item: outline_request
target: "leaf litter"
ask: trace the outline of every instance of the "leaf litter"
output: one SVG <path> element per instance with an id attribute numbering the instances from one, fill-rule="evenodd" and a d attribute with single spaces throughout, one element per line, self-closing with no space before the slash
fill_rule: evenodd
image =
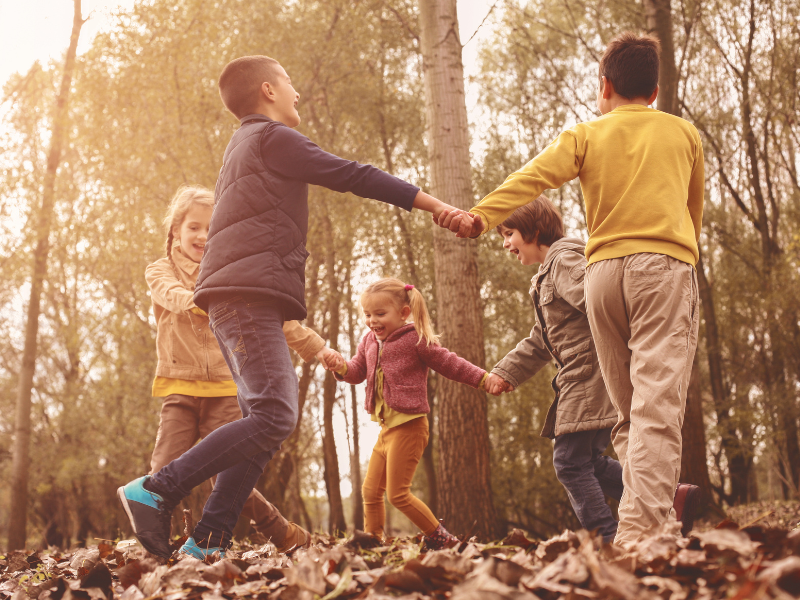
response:
<path id="1" fill-rule="evenodd" d="M 427 551 L 419 537 L 394 538 L 385 544 L 360 531 L 345 539 L 316 534 L 311 546 L 280 555 L 272 544 L 237 543 L 225 556 L 214 555 L 206 563 L 187 556 L 166 561 L 148 555 L 133 539 L 67 551 L 54 548 L 36 552 L 11 551 L 0 558 L 0 600 L 309 600 L 358 599 L 381 600 L 566 600 L 599 599 L 637 600 L 786 599 L 800 597 L 800 530 L 754 523 L 742 528 L 726 520 L 717 528 L 679 538 L 676 527 L 666 527 L 628 552 L 584 531 L 567 532 L 545 541 L 534 541 L 516 529 L 502 541 L 483 545 L 473 539 L 449 550 Z"/>

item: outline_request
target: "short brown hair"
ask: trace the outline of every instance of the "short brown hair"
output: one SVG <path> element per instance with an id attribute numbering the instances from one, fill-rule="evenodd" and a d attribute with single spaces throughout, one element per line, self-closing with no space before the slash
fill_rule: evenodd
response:
<path id="1" fill-rule="evenodd" d="M 225 107 L 239 119 L 256 111 L 260 90 L 265 81 L 275 86 L 277 79 L 279 62 L 267 56 L 259 55 L 239 57 L 228 63 L 224 68 L 219 79 L 219 88 L 220 96 Z"/>
<path id="2" fill-rule="evenodd" d="M 533 201 L 517 209 L 504 221 L 497 228 L 501 235 L 503 229 L 517 229 L 526 243 L 536 242 L 536 244 L 549 246 L 564 237 L 563 222 L 560 212 L 550 200 L 542 194 Z"/>
<path id="3" fill-rule="evenodd" d="M 600 61 L 599 70 L 599 76 L 611 81 L 617 94 L 627 99 L 640 98 L 649 98 L 653 93 L 658 85 L 660 44 L 657 39 L 649 35 L 639 35 L 629 32 L 624 32 L 613 39 L 608 45 Z"/>

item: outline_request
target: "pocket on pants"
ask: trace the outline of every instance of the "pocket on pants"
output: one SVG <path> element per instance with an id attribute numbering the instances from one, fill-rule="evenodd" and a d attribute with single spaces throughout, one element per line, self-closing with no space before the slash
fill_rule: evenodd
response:
<path id="1" fill-rule="evenodd" d="M 218 340 L 222 345 L 229 359 L 229 367 L 239 376 L 248 358 L 237 311 L 233 310 L 223 315 L 212 323 L 212 327 Z"/>

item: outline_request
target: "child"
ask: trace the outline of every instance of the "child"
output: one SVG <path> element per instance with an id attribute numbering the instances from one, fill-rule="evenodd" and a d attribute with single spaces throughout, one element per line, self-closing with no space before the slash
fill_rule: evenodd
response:
<path id="1" fill-rule="evenodd" d="M 597 361 L 595 346 L 585 312 L 584 289 L 584 245 L 581 240 L 564 238 L 561 214 L 546 197 L 540 196 L 532 202 L 519 208 L 497 228 L 504 241 L 503 247 L 516 256 L 522 265 L 540 264 L 539 272 L 533 277 L 530 292 L 538 319 L 529 337 L 523 340 L 496 365 L 486 381 L 486 390 L 494 394 L 504 391 L 512 391 L 555 358 L 560 368 L 551 385 L 557 394 L 548 412 L 541 435 L 554 439 L 553 462 L 559 480 L 565 487 L 574 510 L 583 528 L 598 531 L 607 543 L 613 541 L 617 528 L 617 522 L 605 500 L 604 495 L 620 500 L 623 491 L 621 466 L 617 461 L 603 454 L 610 442 L 612 428 L 617 420 L 616 412 L 608 396 Z"/>
<path id="2" fill-rule="evenodd" d="M 164 398 L 157 437 L 151 461 L 151 474 L 156 472 L 191 448 L 195 443 L 223 425 L 241 418 L 242 414 L 236 399 L 236 387 L 218 344 L 208 327 L 208 316 L 193 302 L 193 291 L 205 245 L 214 202 L 212 192 L 199 186 L 184 186 L 178 190 L 171 202 L 164 222 L 167 232 L 167 256 L 148 266 L 146 272 L 157 325 L 157 349 L 158 361 L 152 395 Z M 255 522 L 255 530 L 274 542 L 281 553 L 293 547 L 306 545 L 310 539 L 308 532 L 285 519 L 255 488 L 245 503 L 244 514 Z M 325 347 L 324 341 L 314 332 L 295 321 L 287 321 L 282 328 L 289 344 L 306 362 L 316 357 L 327 366 L 329 360 L 334 362 L 338 354 Z"/>
<path id="3" fill-rule="evenodd" d="M 703 149 L 697 130 L 683 119 L 649 108 L 658 94 L 659 46 L 655 38 L 624 33 L 610 42 L 600 62 L 597 104 L 602 116 L 564 131 L 552 144 L 472 209 L 472 216 L 459 211 L 442 213 L 437 222 L 463 236 L 476 236 L 504 221 L 509 214 L 547 189 L 555 189 L 578 176 L 585 201 L 589 239 L 586 248 L 586 300 L 588 316 L 606 386 L 619 417 L 612 439 L 623 468 L 624 493 L 619 510 L 620 522 L 615 542 L 628 548 L 669 520 L 680 469 L 682 422 L 698 331 L 698 290 L 694 266 L 697 260 L 704 196 Z M 678 488 L 676 514 L 694 499 Z"/>
<path id="4" fill-rule="evenodd" d="M 220 427 L 187 452 L 151 476 L 142 477 L 119 489 L 119 496 L 139 540 L 148 551 L 161 556 L 168 556 L 169 515 L 173 506 L 209 477 L 219 474 L 196 530 L 180 551 L 201 559 L 230 545 L 232 531 L 247 498 L 266 465 L 297 424 L 298 382 L 282 329 L 283 322 L 305 318 L 305 247 L 308 225 L 308 187 L 309 183 L 380 200 L 410 210 L 414 206 L 439 215 L 448 206 L 415 187 L 373 167 L 327 154 L 294 128 L 301 122 L 297 109 L 299 97 L 280 63 L 266 56 L 246 56 L 230 62 L 220 75 L 219 88 L 223 104 L 242 122 L 225 151 L 215 194 L 216 203 L 195 292 L 194 302 L 209 314 L 210 325 L 220 345 L 235 382 L 243 418 Z"/>
<path id="5" fill-rule="evenodd" d="M 428 546 L 433 549 L 454 546 L 458 541 L 436 519 L 428 507 L 410 492 L 414 472 L 428 442 L 428 425 L 427 376 L 429 368 L 450 379 L 481 389 L 487 373 L 439 345 L 438 336 L 434 334 L 424 298 L 412 285 L 406 285 L 396 279 L 380 279 L 368 287 L 361 296 L 361 306 L 369 329 L 359 344 L 356 357 L 335 372 L 338 379 L 354 384 L 367 380 L 365 406 L 373 421 L 381 423 L 381 432 L 372 453 L 362 488 L 366 531 L 382 539 L 384 535 L 384 493 L 388 491 L 389 502 L 409 518 L 425 535 Z M 406 323 L 410 316 L 414 323 Z"/>

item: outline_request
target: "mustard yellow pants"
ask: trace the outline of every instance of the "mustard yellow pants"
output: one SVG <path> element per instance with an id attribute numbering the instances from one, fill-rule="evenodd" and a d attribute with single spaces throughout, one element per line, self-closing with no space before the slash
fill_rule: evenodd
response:
<path id="1" fill-rule="evenodd" d="M 429 434 L 427 417 L 422 416 L 395 427 L 389 428 L 383 427 L 371 456 L 362 489 L 364 505 L 366 531 L 384 538 L 385 509 L 384 504 L 384 494 L 388 492 L 388 499 L 391 504 L 409 518 L 426 535 L 433 533 L 439 524 L 431 511 L 426 504 L 412 494 L 410 490 L 414 473 L 428 442 Z"/>

